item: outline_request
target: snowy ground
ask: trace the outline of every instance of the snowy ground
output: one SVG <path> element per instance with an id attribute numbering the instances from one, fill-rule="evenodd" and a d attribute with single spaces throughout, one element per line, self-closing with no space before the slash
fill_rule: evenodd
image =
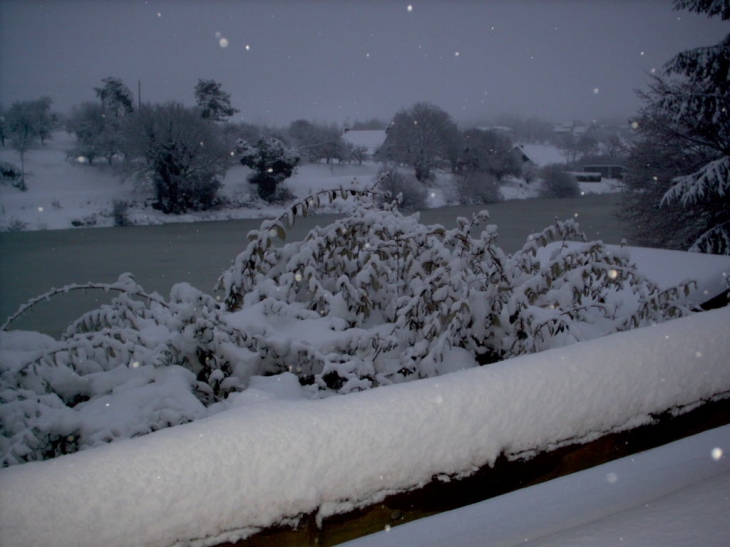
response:
<path id="1" fill-rule="evenodd" d="M 114 199 L 132 203 L 129 213 L 130 220 L 137 225 L 249 218 L 265 218 L 280 214 L 284 209 L 267 205 L 256 198 L 254 187 L 245 180 L 248 169 L 236 164 L 228 172 L 224 181 L 223 195 L 231 199 L 234 204 L 222 210 L 172 216 L 163 214 L 143 204 L 152 196 L 149 190 L 137 188 L 130 182 L 124 182 L 106 165 L 93 166 L 68 160 L 65 153 L 73 146 L 75 136 L 59 131 L 44 145 L 38 145 L 27 153 L 26 162 L 28 192 L 22 192 L 8 185 L 0 185 L 0 230 L 36 230 L 73 228 L 72 222 L 101 227 L 113 225 L 112 206 Z M 366 162 L 361 165 L 351 164 L 333 165 L 315 164 L 302 165 L 285 184 L 297 197 L 305 197 L 313 191 L 356 185 L 366 187 L 373 183 L 380 165 L 372 162 Z M 438 177 L 429 190 L 428 207 L 440 207 L 450 204 L 450 176 L 445 174 Z M 502 186 L 504 199 L 522 199 L 536 196 L 536 187 L 526 185 L 522 180 L 509 180 Z M 620 191 L 617 181 L 605 180 L 599 183 L 580 183 L 583 193 L 603 193 Z M 0 160 L 19 165 L 18 154 L 10 148 L 0 148 Z M 549 147 L 533 145 L 545 155 L 555 154 Z"/>
<path id="2" fill-rule="evenodd" d="M 648 422 L 650 414 L 670 409 L 687 410 L 697 402 L 730 393 L 730 333 L 727 328 L 730 307 L 658 325 L 440 377 L 316 401 L 301 399 L 299 384 L 291 373 L 259 380 L 246 391 L 231 398 L 229 409 L 209 418 L 144 436 L 43 462 L 14 466 L 0 471 L 0 544 L 11 546 L 49 545 L 81 547 L 95 545 L 211 545 L 218 541 L 246 536 L 255 530 L 313 511 L 322 517 L 381 500 L 390 493 L 423 485 L 434 476 L 460 476 L 492 462 L 502 453 L 516 457 L 534 450 L 594 438 L 600 433 L 627 429 Z M 690 492 L 704 496 L 701 484 Z M 718 495 L 714 488 L 707 493 L 713 501 Z M 714 446 L 702 449 L 704 458 Z M 675 473 L 688 475 L 682 466 Z"/>

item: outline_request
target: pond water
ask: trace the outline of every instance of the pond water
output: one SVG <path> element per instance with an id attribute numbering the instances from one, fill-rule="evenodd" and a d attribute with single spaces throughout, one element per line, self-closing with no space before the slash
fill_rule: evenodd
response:
<path id="1" fill-rule="evenodd" d="M 114 282 L 122 272 L 131 272 L 147 292 L 155 291 L 167 297 L 172 284 L 185 281 L 200 289 L 211 293 L 220 274 L 245 247 L 247 231 L 260 227 L 260 219 L 126 227 L 9 233 L 0 233 L 0 317 L 2 321 L 28 300 L 50 289 L 72 283 L 95 282 Z M 620 222 L 615 216 L 619 194 L 601 194 L 561 200 L 512 200 L 484 207 L 453 207 L 427 210 L 421 213 L 421 221 L 427 224 L 437 223 L 453 228 L 458 216 L 466 216 L 485 208 L 489 210 L 492 223 L 499 226 L 499 243 L 506 252 L 513 252 L 520 248 L 529 234 L 542 230 L 556 219 L 577 218 L 589 239 L 601 239 L 608 243 L 619 243 L 624 236 Z M 73 293 L 42 303 L 12 324 L 12 328 L 36 330 L 58 337 L 67 323 L 109 298 L 98 290 L 87 294 Z M 330 214 L 299 219 L 287 237 L 288 242 L 301 239 L 314 224 L 329 224 L 335 217 Z"/>

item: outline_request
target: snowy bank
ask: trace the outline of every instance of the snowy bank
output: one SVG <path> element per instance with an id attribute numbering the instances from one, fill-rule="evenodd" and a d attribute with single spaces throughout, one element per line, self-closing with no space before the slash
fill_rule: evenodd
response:
<path id="1" fill-rule="evenodd" d="M 246 536 L 259 529 L 312 513 L 322 517 L 380 500 L 390 493 L 417 488 L 437 475 L 464 476 L 504 454 L 515 457 L 570 442 L 590 440 L 602 433 L 627 429 L 651 421 L 651 415 L 668 409 L 687 410 L 699 402 L 730 393 L 730 332 L 727 328 L 729 307 L 665 323 L 440 377 L 317 401 L 262 399 L 200 421 L 45 462 L 24 464 L 0 471 L 0 543 L 7 546 L 42 545 L 70 546 L 113 545 L 167 546 L 180 542 L 205 545 Z"/>
<path id="2" fill-rule="evenodd" d="M 26 162 L 28 191 L 23 192 L 9 185 L 0 185 L 0 231 L 25 231 L 70 229 L 74 227 L 109 227 L 115 225 L 114 202 L 125 203 L 127 220 L 133 225 L 146 225 L 254 218 L 271 218 L 286 210 L 282 206 L 268 204 L 257 198 L 254 186 L 245 180 L 251 170 L 236 163 L 226 173 L 221 194 L 229 203 L 224 208 L 169 216 L 149 206 L 152 196 L 151 190 L 123 180 L 114 168 L 104 165 L 91 165 L 67 159 L 67 151 L 75 148 L 76 136 L 60 130 L 45 145 L 39 145 L 28 151 Z M 372 186 L 382 165 L 371 160 L 359 164 L 303 164 L 283 185 L 295 195 L 302 198 L 320 190 Z M 442 207 L 453 202 L 452 175 L 440 172 L 430 188 L 427 207 Z M 521 178 L 504 182 L 500 190 L 505 200 L 536 197 L 539 186 L 526 184 Z M 364 146 L 372 153 L 385 139 L 385 131 L 351 131 L 344 136 L 358 146 Z M 616 180 L 605 180 L 599 183 L 580 183 L 583 194 L 613 193 L 622 190 Z M 541 145 L 524 145 L 542 161 L 564 161 L 555 148 Z M 0 147 L 0 160 L 16 164 L 19 159 L 15 150 Z"/>

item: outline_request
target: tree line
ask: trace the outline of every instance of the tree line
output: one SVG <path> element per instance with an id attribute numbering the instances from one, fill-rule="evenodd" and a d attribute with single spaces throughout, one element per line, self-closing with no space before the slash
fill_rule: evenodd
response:
<path id="1" fill-rule="evenodd" d="M 238 111 L 231 104 L 230 95 L 214 80 L 199 80 L 194 90 L 195 107 L 190 108 L 175 102 L 135 105 L 133 94 L 120 78 L 108 77 L 94 90 L 97 100 L 84 102 L 74 107 L 66 120 L 50 112 L 51 99 L 16 102 L 6 114 L 3 129 L 23 158 L 30 146 L 40 138 L 47 137 L 52 129 L 63 127 L 76 136 L 76 144 L 68 153 L 69 157 L 91 164 L 102 161 L 110 165 L 120 162 L 124 175 L 151 187 L 155 194 L 154 206 L 167 213 L 207 209 L 219 204 L 218 192 L 224 174 L 235 159 L 254 170 L 248 180 L 257 186 L 259 196 L 266 201 L 285 201 L 293 196 L 279 185 L 303 162 L 362 162 L 369 159 L 366 149 L 349 143 L 338 126 L 299 119 L 282 128 L 276 129 L 229 121 Z M 422 184 L 432 178 L 434 169 L 445 169 L 458 176 L 459 194 L 476 203 L 488 203 L 496 199 L 495 185 L 506 176 L 522 176 L 529 181 L 534 178 L 514 149 L 512 138 L 495 130 L 460 129 L 448 113 L 436 105 L 420 102 L 398 112 L 388 124 L 375 119 L 354 123 L 353 129 L 381 129 L 387 132 L 385 142 L 372 159 L 394 166 L 410 166 Z M 391 189 L 395 195 L 404 189 L 401 184 Z M 534 132 L 535 121 L 524 126 Z M 16 127 L 29 128 L 25 135 Z M 19 179 L 25 184 L 24 169 Z"/>
<path id="2" fill-rule="evenodd" d="M 68 153 L 69 158 L 91 164 L 103 161 L 109 165 L 118 164 L 124 176 L 151 187 L 155 195 L 154 207 L 171 214 L 208 209 L 220 203 L 218 193 L 225 173 L 235 160 L 253 170 L 248 180 L 257 186 L 259 196 L 268 202 L 288 200 L 293 196 L 279 186 L 301 162 L 362 162 L 368 159 L 367 150 L 343 139 L 343 131 L 335 124 L 323 124 L 300 119 L 279 130 L 242 123 L 233 123 L 229 120 L 238 110 L 231 105 L 230 95 L 214 80 L 199 80 L 194 90 L 195 107 L 190 108 L 176 102 L 135 105 L 133 94 L 120 78 L 107 77 L 94 90 L 97 100 L 84 102 L 74 107 L 65 120 L 50 110 L 51 99 L 15 102 L 3 117 L 3 137 L 8 137 L 24 163 L 25 154 L 35 142 L 48 138 L 52 131 L 62 127 L 76 136 L 76 143 Z M 383 128 L 389 133 L 376 160 L 412 166 L 419 181 L 427 181 L 435 167 L 448 166 L 455 172 L 476 171 L 490 172 L 499 179 L 508 174 L 519 174 L 520 165 L 512 153 L 512 143 L 508 138 L 493 132 L 460 131 L 447 112 L 434 105 L 419 103 L 398 113 L 389 125 L 374 119 L 352 127 Z M 21 167 L 20 181 L 25 188 L 25 172 Z"/>

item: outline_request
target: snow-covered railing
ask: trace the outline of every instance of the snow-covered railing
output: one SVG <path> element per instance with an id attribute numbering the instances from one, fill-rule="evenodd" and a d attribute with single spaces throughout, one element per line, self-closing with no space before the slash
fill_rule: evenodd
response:
<path id="1" fill-rule="evenodd" d="M 670 410 L 680 413 L 701 402 L 730 395 L 730 330 L 730 307 L 445 376 L 321 400 L 268 400 L 264 393 L 249 387 L 246 403 L 210 418 L 142 437 L 47 461 L 0 470 L 0 543 L 7 546 L 48 545 L 81 547 L 87 545 L 210 545 L 247 536 L 258 530 L 316 513 L 317 519 L 380 501 L 390 493 L 418 488 L 438 476 L 445 478 L 466 475 L 504 455 L 515 457 L 647 423 L 652 415 Z M 293 375 L 283 374 L 278 381 L 297 383 Z"/>

